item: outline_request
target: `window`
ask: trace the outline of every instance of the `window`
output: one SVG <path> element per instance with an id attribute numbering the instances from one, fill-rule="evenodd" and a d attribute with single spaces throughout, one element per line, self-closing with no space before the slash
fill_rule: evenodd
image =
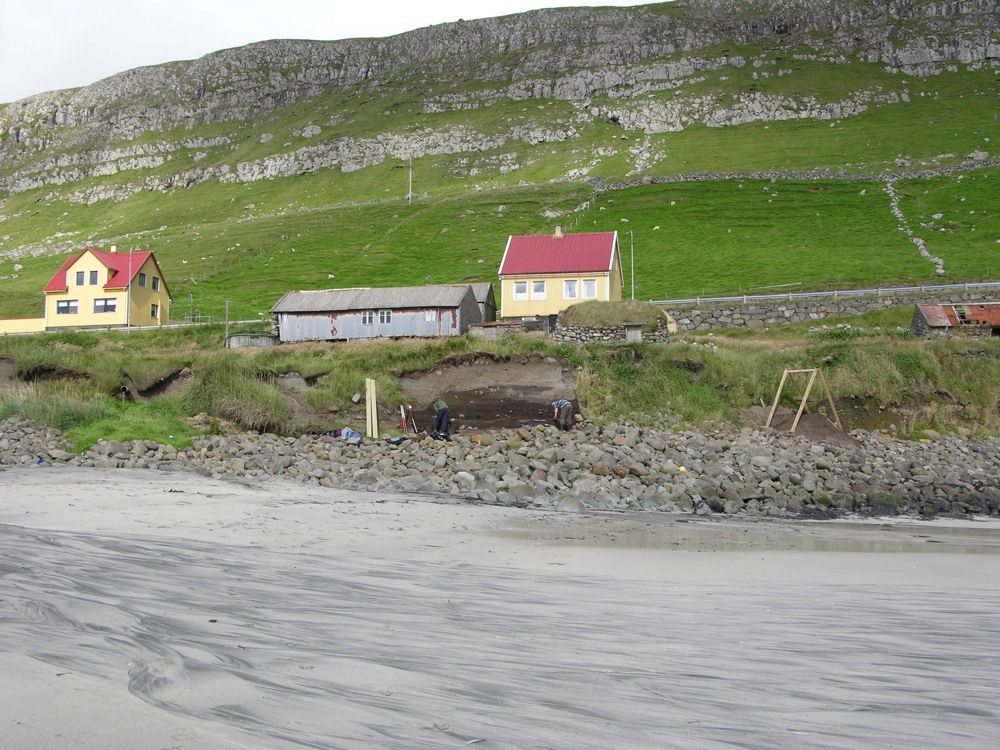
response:
<path id="1" fill-rule="evenodd" d="M 116 311 L 116 298 L 99 298 L 94 300 L 94 313 L 112 313 Z"/>
<path id="2" fill-rule="evenodd" d="M 76 285 L 81 286 L 85 284 L 85 272 L 79 270 L 76 274 Z"/>
<path id="3" fill-rule="evenodd" d="M 67 314 L 78 314 L 78 300 L 61 300 L 57 302 L 56 311 L 58 315 Z"/>
<path id="4" fill-rule="evenodd" d="M 597 299 L 597 279 L 584 279 L 582 282 L 582 297 L 585 299 Z"/>
<path id="5" fill-rule="evenodd" d="M 374 321 L 374 310 L 364 310 L 362 313 L 362 325 L 373 325 Z"/>
<path id="6" fill-rule="evenodd" d="M 537 300 L 545 300 L 546 296 L 546 282 L 543 280 L 533 280 L 531 287 L 531 298 Z"/>
<path id="7" fill-rule="evenodd" d="M 564 299 L 578 299 L 578 280 L 572 279 L 564 280 Z"/>
<path id="8" fill-rule="evenodd" d="M 160 291 L 160 279 L 154 276 L 152 279 L 152 291 Z"/>
<path id="9" fill-rule="evenodd" d="M 91 270 L 89 273 L 89 285 L 98 285 L 98 270 Z"/>
<path id="10" fill-rule="evenodd" d="M 425 322 L 433 323 L 437 322 L 437 310 L 429 309 L 425 311 Z"/>
<path id="11" fill-rule="evenodd" d="M 147 287 L 146 286 L 146 273 L 140 272 L 137 279 L 138 285 L 143 288 Z"/>
<path id="12" fill-rule="evenodd" d="M 159 315 L 159 305 L 154 303 L 150 307 L 150 316 L 154 319 L 158 319 Z"/>
<path id="13" fill-rule="evenodd" d="M 528 281 L 514 281 L 513 298 L 519 301 L 528 299 Z"/>
<path id="14" fill-rule="evenodd" d="M 379 310 L 379 324 L 391 324 L 391 310 Z"/>

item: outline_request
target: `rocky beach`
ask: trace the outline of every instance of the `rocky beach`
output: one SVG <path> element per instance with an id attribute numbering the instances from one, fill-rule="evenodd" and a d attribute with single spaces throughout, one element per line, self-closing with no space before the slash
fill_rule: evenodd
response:
<path id="1" fill-rule="evenodd" d="M 1000 439 L 967 440 L 945 435 L 922 441 L 903 441 L 879 433 L 856 431 L 850 435 L 821 428 L 810 433 L 808 421 L 797 434 L 766 428 L 731 428 L 714 432 L 667 432 L 623 424 L 604 426 L 584 425 L 565 433 L 545 424 L 503 430 L 457 433 L 450 443 L 419 436 L 352 444 L 325 434 L 294 437 L 244 433 L 199 437 L 191 448 L 181 450 L 147 441 L 98 443 L 83 454 L 70 453 L 59 434 L 17 419 L 0 422 L 0 465 L 63 465 L 104 469 L 133 468 L 191 472 L 205 477 L 251 481 L 280 477 L 329 488 L 452 497 L 481 504 L 567 510 L 606 510 L 786 517 L 831 518 L 853 514 L 881 516 L 910 515 L 924 518 L 1000 515 Z"/>

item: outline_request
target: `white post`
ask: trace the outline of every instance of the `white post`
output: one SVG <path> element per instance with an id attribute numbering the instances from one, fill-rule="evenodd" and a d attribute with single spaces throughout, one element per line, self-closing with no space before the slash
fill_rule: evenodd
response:
<path id="1" fill-rule="evenodd" d="M 376 397 L 376 381 L 372 378 L 366 378 L 366 436 L 373 439 L 379 439 L 379 430 Z"/>
<path id="2" fill-rule="evenodd" d="M 408 203 L 412 203 L 412 196 L 413 198 L 412 187 L 413 174 L 412 167 L 412 157 L 410 157 L 408 161 L 409 165 L 408 187 L 407 200 Z"/>
<path id="3" fill-rule="evenodd" d="M 634 269 L 634 239 L 633 230 L 630 229 L 628 232 L 630 236 L 630 270 L 631 292 L 631 299 L 634 300 L 635 298 Z"/>

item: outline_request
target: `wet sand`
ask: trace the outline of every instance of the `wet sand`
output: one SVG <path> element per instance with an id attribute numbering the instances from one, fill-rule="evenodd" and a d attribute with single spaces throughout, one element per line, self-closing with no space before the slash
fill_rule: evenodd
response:
<path id="1" fill-rule="evenodd" d="M 240 484 L 160 472 L 40 468 L 0 470 L 0 746 L 6 749 L 319 748 L 991 748 L 1000 744 L 1000 526 L 996 521 L 782 522 L 646 515 L 560 514 L 329 490 L 287 482 Z"/>

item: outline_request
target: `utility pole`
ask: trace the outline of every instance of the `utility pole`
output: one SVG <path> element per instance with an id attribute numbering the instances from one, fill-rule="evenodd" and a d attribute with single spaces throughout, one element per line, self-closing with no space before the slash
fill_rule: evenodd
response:
<path id="1" fill-rule="evenodd" d="M 408 185 L 407 200 L 408 203 L 412 203 L 413 192 L 412 191 L 413 174 L 412 165 L 412 156 L 408 159 L 409 167 Z"/>
<path id="2" fill-rule="evenodd" d="M 635 300 L 634 264 L 634 239 L 633 230 L 629 229 L 628 232 L 630 236 L 630 270 L 631 292 L 631 299 Z"/>

